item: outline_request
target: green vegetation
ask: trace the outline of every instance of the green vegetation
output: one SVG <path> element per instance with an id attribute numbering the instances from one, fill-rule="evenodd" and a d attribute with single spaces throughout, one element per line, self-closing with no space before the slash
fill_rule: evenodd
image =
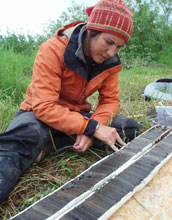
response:
<path id="1" fill-rule="evenodd" d="M 172 11 L 171 0 L 132 0 L 126 0 L 125 2 L 130 5 L 134 13 L 134 33 L 128 45 L 120 51 L 120 55 L 123 65 L 123 69 L 120 73 L 121 105 L 119 113 L 131 117 L 140 122 L 145 122 L 141 133 L 152 126 L 150 122 L 146 121 L 146 115 L 154 106 L 158 104 L 158 100 L 145 101 L 142 93 L 146 85 L 160 78 L 168 78 L 172 77 L 172 25 L 171 21 Z M 56 29 L 61 26 L 78 19 L 86 21 L 87 17 L 84 14 L 85 5 L 77 5 L 73 1 L 73 6 L 69 8 L 55 21 L 51 21 L 46 28 L 44 36 L 15 35 L 14 33 L 9 33 L 5 36 L 0 36 L 0 123 L 0 132 L 3 132 L 7 127 L 12 119 L 24 97 L 26 89 L 31 80 L 33 64 L 36 52 L 40 44 L 48 38 L 52 36 Z M 34 164 L 20 180 L 11 194 L 8 200 L 1 205 L 0 210 L 0 219 L 4 220 L 16 214 L 36 201 L 54 190 L 66 182 L 80 173 L 96 161 L 112 152 L 110 151 L 103 152 L 96 150 L 91 150 L 84 154 L 80 154 L 75 152 L 67 152 L 53 156 L 48 156 L 44 161 L 39 164 Z M 95 109 L 97 102 L 97 92 L 89 100 Z M 167 102 L 162 102 L 166 105 L 172 104 Z"/>
<path id="2" fill-rule="evenodd" d="M 0 49 L 0 64 L 1 62 L 0 69 L 0 79 L 1 77 L 0 86 L 1 91 L 2 89 L 2 94 L 9 96 L 10 95 L 18 104 L 23 99 L 23 95 L 25 92 L 27 86 L 31 79 L 32 69 L 34 58 L 34 56 L 25 55 L 20 53 L 16 53 L 12 50 L 14 49 L 4 50 L 1 46 Z"/>

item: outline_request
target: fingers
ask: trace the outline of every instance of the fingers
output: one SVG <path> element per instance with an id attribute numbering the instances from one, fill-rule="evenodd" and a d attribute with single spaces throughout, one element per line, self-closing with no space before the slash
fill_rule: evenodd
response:
<path id="1" fill-rule="evenodd" d="M 114 150 L 116 152 L 119 150 L 114 144 L 109 146 L 113 149 L 111 150 Z"/>
<path id="2" fill-rule="evenodd" d="M 98 129 L 96 131 L 94 135 L 97 138 L 107 144 L 116 152 L 118 151 L 118 149 L 115 145 L 116 141 L 117 142 L 122 146 L 125 146 L 126 144 L 120 137 L 118 133 L 115 128 L 110 127 L 108 126 L 100 125 Z M 92 139 L 87 136 L 83 135 L 77 135 L 76 141 L 74 145 L 73 146 L 74 149 L 79 152 L 85 152 L 92 144 Z"/>
<path id="3" fill-rule="evenodd" d="M 73 146 L 74 149 L 79 152 L 85 152 L 92 144 L 92 139 L 84 135 L 77 135 L 77 138 L 75 144 Z"/>
<path id="4" fill-rule="evenodd" d="M 110 127 L 108 126 L 100 125 L 98 129 L 95 133 L 94 136 L 105 143 L 109 145 L 115 152 L 118 151 L 118 148 L 114 145 L 117 141 L 120 145 L 124 146 L 127 144 L 124 142 L 123 141 L 120 137 L 118 133 L 115 128 Z"/>
<path id="5" fill-rule="evenodd" d="M 120 145 L 125 146 L 127 144 L 124 142 L 123 141 L 120 137 L 118 133 L 117 132 L 117 136 L 116 140 Z"/>
<path id="6" fill-rule="evenodd" d="M 77 135 L 76 140 L 74 144 L 74 146 L 76 146 L 80 143 L 81 135 Z"/>
<path id="7" fill-rule="evenodd" d="M 125 146 L 126 145 L 125 141 L 124 143 L 118 134 L 117 133 L 117 137 L 115 141 L 109 141 L 108 139 L 106 143 L 112 148 L 112 151 L 113 149 L 116 153 L 119 149 L 115 146 L 116 141 L 117 142 L 122 146 Z"/>
<path id="8" fill-rule="evenodd" d="M 110 141 L 111 142 L 107 143 L 111 148 L 113 150 L 116 152 L 118 151 L 118 149 L 114 144 L 114 143 Z"/>

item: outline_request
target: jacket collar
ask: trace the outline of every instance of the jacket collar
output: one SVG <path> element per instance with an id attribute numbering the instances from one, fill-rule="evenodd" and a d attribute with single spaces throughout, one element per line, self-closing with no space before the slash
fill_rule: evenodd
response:
<path id="1" fill-rule="evenodd" d="M 121 64 L 119 57 L 116 55 L 113 57 L 106 60 L 102 63 L 98 64 L 94 62 L 93 63 L 88 65 L 85 59 L 84 53 L 83 52 L 82 41 L 84 34 L 86 30 L 86 25 L 87 24 L 83 23 L 77 26 L 74 30 L 71 36 L 68 44 L 65 50 L 64 55 L 64 62 L 67 67 L 71 70 L 77 73 L 82 76 L 82 77 L 88 81 L 102 72 L 108 69 L 116 66 Z"/>
<path id="2" fill-rule="evenodd" d="M 86 30 L 86 25 L 83 25 L 79 33 L 78 38 L 78 47 L 75 53 L 75 56 L 79 59 L 85 64 L 87 64 L 85 58 L 82 45 L 82 41 L 84 34 Z"/>

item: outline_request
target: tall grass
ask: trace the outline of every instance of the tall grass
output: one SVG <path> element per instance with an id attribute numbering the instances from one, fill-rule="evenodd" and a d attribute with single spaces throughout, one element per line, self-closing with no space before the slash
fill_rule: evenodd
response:
<path id="1" fill-rule="evenodd" d="M 34 60 L 34 56 L 29 56 L 21 54 L 22 53 L 18 54 L 14 53 L 13 49 L 5 50 L 1 47 L 0 48 L 0 89 L 1 95 L 0 93 L 1 100 L 3 99 L 5 100 L 9 95 L 16 103 L 20 103 L 23 98 L 23 96 L 28 85 L 31 79 L 31 76 L 32 68 Z"/>
<path id="2" fill-rule="evenodd" d="M 22 53 L 18 54 L 14 53 L 13 48 L 6 50 L 4 50 L 1 46 L 0 48 L 0 132 L 3 132 L 7 127 L 14 116 L 19 107 L 20 102 L 23 100 L 25 93 L 27 87 L 31 80 L 32 68 L 34 60 L 34 54 L 33 56 L 29 56 L 21 54 Z"/>
<path id="3" fill-rule="evenodd" d="M 8 96 L 2 93 L 2 90 L 0 90 L 0 133 L 4 132 L 7 127 L 13 118 L 15 114 L 18 109 L 19 106 L 18 105 L 13 99 L 11 96 Z"/>

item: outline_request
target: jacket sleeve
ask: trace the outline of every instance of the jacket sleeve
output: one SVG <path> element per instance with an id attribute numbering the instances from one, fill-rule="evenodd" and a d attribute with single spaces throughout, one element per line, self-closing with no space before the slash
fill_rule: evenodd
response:
<path id="1" fill-rule="evenodd" d="M 99 90 L 98 104 L 96 109 L 92 115 L 92 117 L 91 118 L 97 121 L 98 121 L 98 123 L 105 125 L 110 125 L 112 120 L 116 115 L 120 106 L 120 96 L 119 81 L 119 77 L 118 72 L 113 72 L 113 68 L 112 68 L 108 77 L 106 78 L 102 84 L 102 85 Z M 121 68 L 120 66 L 120 68 L 119 71 Z"/>
<path id="2" fill-rule="evenodd" d="M 34 65 L 33 69 L 32 90 L 32 108 L 37 118 L 46 124 L 55 129 L 70 134 L 83 134 L 84 131 L 88 123 L 88 119 L 77 112 L 71 111 L 66 107 L 59 104 L 59 99 L 61 87 L 61 76 L 65 67 L 63 60 L 63 56 L 65 45 L 60 46 L 56 42 L 57 39 L 54 40 L 52 39 L 42 44 L 36 56 Z"/>

